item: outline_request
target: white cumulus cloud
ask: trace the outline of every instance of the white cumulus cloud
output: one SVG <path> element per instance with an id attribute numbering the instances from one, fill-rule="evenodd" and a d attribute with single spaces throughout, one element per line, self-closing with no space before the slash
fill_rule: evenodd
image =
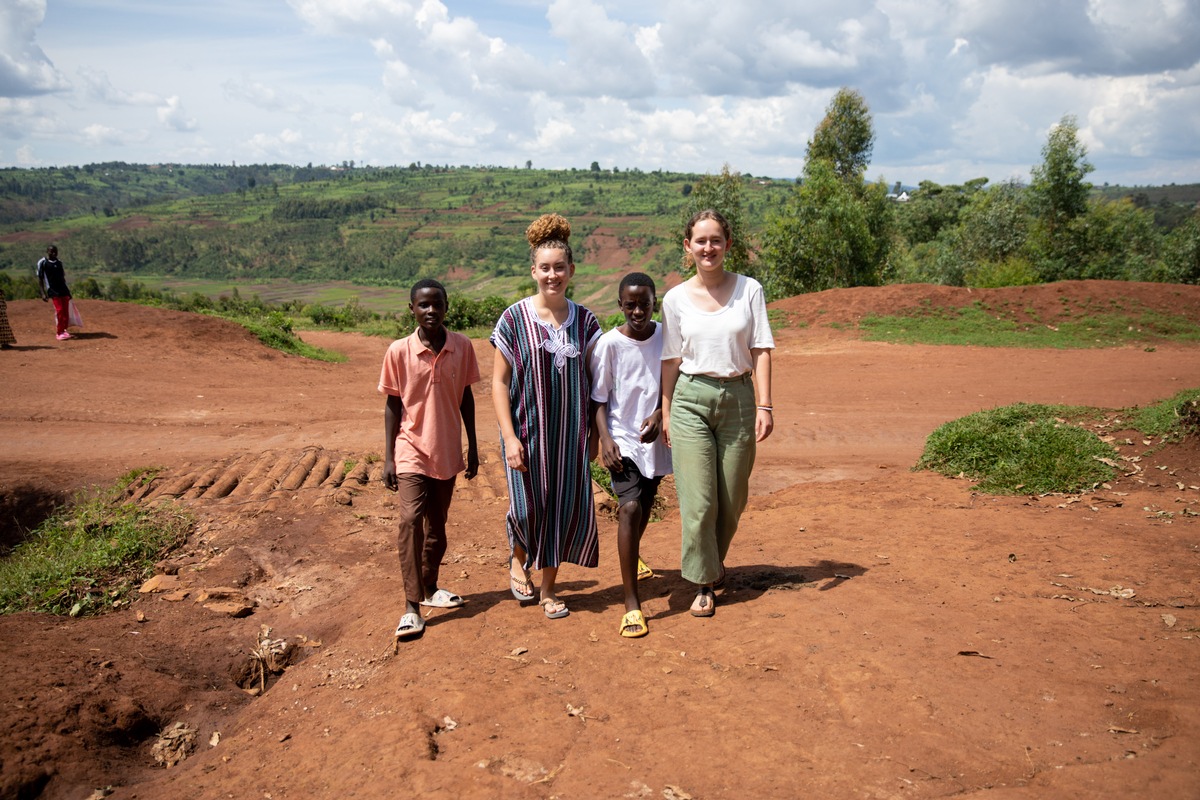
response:
<path id="1" fill-rule="evenodd" d="M 118 105 L 145 106 L 155 106 L 163 103 L 163 98 L 156 94 L 142 91 L 128 92 L 114 88 L 105 71 L 81 67 L 76 71 L 81 81 L 81 86 L 88 96 L 105 104 Z"/>
<path id="2" fill-rule="evenodd" d="M 14 98 L 32 96 L 69 89 L 70 84 L 37 44 L 35 34 L 45 17 L 46 0 L 0 0 L 0 97 Z"/>
<path id="3" fill-rule="evenodd" d="M 0 162 L 13 163 L 17 146 L 30 146 L 44 163 L 104 160 L 214 160 L 394 164 L 535 164 L 546 167 L 589 166 L 718 172 L 723 164 L 756 175 L 795 177 L 803 167 L 805 146 L 833 94 L 843 85 L 861 91 L 872 112 L 877 137 L 868 176 L 906 182 L 1028 177 L 1052 124 L 1074 114 L 1096 165 L 1096 181 L 1200 181 L 1200 3 L 1195 0 L 845 0 L 660 0 L 289 0 L 285 3 L 246 3 L 233 0 L 145 5 L 106 1 L 101 14 L 83 0 L 55 0 L 76 13 L 46 13 L 45 0 L 0 0 L 0 96 L 29 100 L 28 106 L 0 108 L 0 134 L 15 143 L 0 152 Z M 159 125 L 147 124 L 146 108 L 154 108 Z"/>
<path id="4" fill-rule="evenodd" d="M 157 116 L 159 121 L 168 128 L 176 131 L 185 132 L 197 129 L 197 121 L 188 115 L 177 95 L 166 98 L 163 105 L 157 109 Z"/>

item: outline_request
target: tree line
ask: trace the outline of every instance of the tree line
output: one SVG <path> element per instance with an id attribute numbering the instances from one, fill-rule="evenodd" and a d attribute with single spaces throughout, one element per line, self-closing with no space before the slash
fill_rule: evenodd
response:
<path id="1" fill-rule="evenodd" d="M 863 96 L 845 87 L 836 94 L 808 143 L 804 171 L 780 206 L 769 211 L 759 235 L 741 244 L 731 263 L 759 278 L 771 299 L 833 288 L 915 282 L 977 287 L 1024 285 L 1071 279 L 1103 279 L 1200 284 L 1200 207 L 1194 199 L 1167 215 L 1136 195 L 1113 199 L 1108 192 L 1097 192 L 1086 178 L 1093 170 L 1073 116 L 1064 116 L 1050 132 L 1028 184 L 1012 181 L 992 185 L 983 177 L 956 186 L 923 181 L 904 203 L 882 181 L 868 182 L 863 178 L 875 143 L 871 117 Z M 690 193 L 688 211 L 713 205 L 732 219 L 741 219 L 741 181 L 727 169 L 719 176 L 705 176 Z"/>
<path id="2" fill-rule="evenodd" d="M 152 274 L 218 279 L 350 280 L 365 285 L 407 286 L 420 277 L 443 277 L 455 267 L 486 277 L 518 277 L 527 270 L 524 225 L 542 211 L 560 211 L 576 222 L 577 253 L 586 270 L 588 233 L 603 226 L 631 252 L 631 266 L 661 279 L 680 266 L 680 220 L 701 207 L 716 207 L 730 218 L 738 235 L 730 255 L 730 267 L 759 277 L 771 299 L 831 288 L 909 282 L 986 287 L 1088 278 L 1200 283 L 1200 219 L 1186 187 L 1171 187 L 1154 205 L 1145 190 L 1115 197 L 1113 188 L 1095 189 L 1086 178 L 1093 171 L 1073 117 L 1063 117 L 1051 131 L 1029 181 L 992 184 L 984 176 L 955 186 L 923 181 L 900 203 L 883 180 L 865 180 L 876 137 L 869 108 L 861 93 L 845 87 L 835 95 L 808 142 L 803 172 L 793 181 L 757 179 L 725 167 L 719 175 L 589 169 L 548 170 L 410 165 L 406 168 L 179 165 L 142 166 L 117 163 L 48 170 L 0 170 L 0 205 L 72 203 L 73 214 L 36 225 L 11 222 L 0 230 L 54 230 L 71 269 L 123 275 Z M 0 244 L 0 269 L 31 270 L 46 242 L 26 237 Z M 115 196 L 139 208 L 100 212 L 95 205 Z"/>

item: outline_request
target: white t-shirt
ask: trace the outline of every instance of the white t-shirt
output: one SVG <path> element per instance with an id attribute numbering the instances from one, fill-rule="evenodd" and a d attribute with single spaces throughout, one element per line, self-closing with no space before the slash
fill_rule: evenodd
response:
<path id="1" fill-rule="evenodd" d="M 681 358 L 681 373 L 726 379 L 737 377 L 753 370 L 750 350 L 754 348 L 773 349 L 775 344 L 768 320 L 764 292 L 760 283 L 739 273 L 733 293 L 726 305 L 714 312 L 703 311 L 695 306 L 688 295 L 686 286 L 681 284 L 668 291 L 663 300 L 663 322 L 664 332 L 663 359 Z"/>
<path id="2" fill-rule="evenodd" d="M 660 476 L 672 473 L 670 452 L 661 434 L 651 443 L 640 442 L 642 422 L 658 409 L 661 390 L 662 326 L 657 324 L 653 333 L 645 342 L 627 337 L 615 328 L 601 335 L 592 353 L 592 400 L 607 405 L 608 430 L 623 456 L 631 459 L 644 477 Z"/>

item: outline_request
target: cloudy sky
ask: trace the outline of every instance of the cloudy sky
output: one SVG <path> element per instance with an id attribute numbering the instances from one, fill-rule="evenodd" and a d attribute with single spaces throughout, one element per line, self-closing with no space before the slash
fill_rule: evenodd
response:
<path id="1" fill-rule="evenodd" d="M 1200 182 L 1200 1 L 1180 0 L 554 0 L 0 0 L 0 166 L 50 166 L 104 161 L 406 165 L 410 162 L 555 168 L 590 166 L 718 173 L 724 163 L 745 174 L 791 178 L 802 170 L 805 146 L 836 89 L 845 85 L 861 91 L 872 110 L 877 138 L 868 176 L 888 181 L 958 183 L 971 178 L 1027 178 L 1054 123 L 1074 114 L 1099 183 L 1148 184 Z"/>

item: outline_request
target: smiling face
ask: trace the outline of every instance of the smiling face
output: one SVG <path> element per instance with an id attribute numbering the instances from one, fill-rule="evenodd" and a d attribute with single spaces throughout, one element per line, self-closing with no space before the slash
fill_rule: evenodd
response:
<path id="1" fill-rule="evenodd" d="M 569 263 L 565 249 L 548 246 L 540 248 L 535 252 L 531 272 L 539 294 L 548 299 L 565 297 L 568 284 L 575 271 L 574 264 Z"/>
<path id="2" fill-rule="evenodd" d="M 652 287 L 643 285 L 627 285 L 621 291 L 619 304 L 625 319 L 625 328 L 623 332 L 635 339 L 644 340 L 653 332 L 654 326 L 652 316 L 657 308 L 656 296 Z"/>
<path id="3" fill-rule="evenodd" d="M 431 287 L 417 289 L 410 309 L 420 328 L 427 334 L 435 334 L 441 330 L 447 311 L 447 299 L 441 290 Z"/>
<path id="4" fill-rule="evenodd" d="M 723 269 L 723 264 L 729 243 L 721 225 L 715 219 L 702 219 L 693 226 L 690 239 L 684 239 L 684 246 L 691 256 L 699 273 Z"/>

